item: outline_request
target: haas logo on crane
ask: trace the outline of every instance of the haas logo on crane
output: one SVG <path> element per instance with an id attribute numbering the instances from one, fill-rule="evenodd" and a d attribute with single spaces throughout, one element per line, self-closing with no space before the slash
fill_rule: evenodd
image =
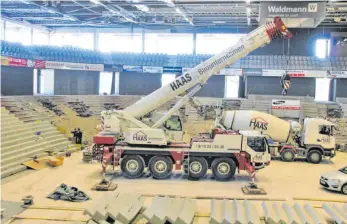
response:
<path id="1" fill-rule="evenodd" d="M 178 78 L 172 82 L 170 84 L 171 89 L 174 91 L 178 89 L 182 86 L 184 86 L 184 85 L 192 80 L 192 78 L 189 73 L 186 73 L 186 74 Z"/>
<path id="2" fill-rule="evenodd" d="M 249 126 L 252 127 L 254 128 L 252 129 L 256 129 L 267 130 L 268 126 L 268 122 L 266 122 L 263 118 L 259 117 L 255 118 L 254 118 L 250 120 Z"/>
<path id="3" fill-rule="evenodd" d="M 138 141 L 147 141 L 147 136 L 144 132 L 140 131 L 136 133 L 133 135 L 133 140 Z"/>

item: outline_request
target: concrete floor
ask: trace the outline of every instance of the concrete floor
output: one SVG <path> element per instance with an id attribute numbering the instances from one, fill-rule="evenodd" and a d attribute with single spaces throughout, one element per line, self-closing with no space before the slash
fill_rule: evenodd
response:
<path id="1" fill-rule="evenodd" d="M 2 200 L 13 201 L 20 201 L 23 196 L 30 195 L 34 196 L 35 205 L 42 206 L 85 208 L 87 205 L 108 194 L 112 194 L 112 192 L 99 192 L 91 191 L 90 188 L 100 180 L 101 164 L 87 164 L 82 161 L 82 152 L 76 152 L 71 157 L 65 159 L 63 166 L 52 168 L 49 167 L 38 171 L 29 170 L 2 180 L 1 188 Z M 301 161 L 290 163 L 286 163 L 279 161 L 272 161 L 271 165 L 257 173 L 256 183 L 267 191 L 268 195 L 258 197 L 285 199 L 291 201 L 293 197 L 323 198 L 330 199 L 347 200 L 347 196 L 337 193 L 328 191 L 320 187 L 319 182 L 320 174 L 326 172 L 340 168 L 347 165 L 347 153 L 338 153 L 335 158 L 322 164 L 311 164 Z M 165 180 L 154 180 L 147 173 L 141 179 L 129 180 L 124 178 L 118 174 L 114 175 L 113 179 L 118 185 L 117 192 L 127 193 L 150 194 L 162 194 L 177 195 L 193 197 L 197 196 L 218 197 L 245 197 L 240 188 L 251 180 L 246 172 L 242 172 L 234 179 L 228 182 L 219 182 L 212 179 L 210 174 L 202 181 L 189 181 L 178 172 L 175 172 L 171 179 Z M 79 203 L 74 203 L 62 201 L 55 201 L 45 197 L 62 183 L 77 187 L 81 190 L 86 192 L 92 199 L 91 201 Z M 65 212 L 64 215 L 70 217 L 78 217 L 83 219 L 81 212 Z M 43 215 L 41 210 L 29 210 L 23 213 L 35 216 Z M 41 223 L 39 220 L 18 220 L 12 223 Z M 51 213 L 55 216 L 60 211 L 45 211 L 43 216 L 47 216 Z M 205 210 L 208 210 L 209 204 L 206 202 L 203 206 Z M 60 223 L 62 222 L 44 221 L 42 223 Z M 113 175 L 108 175 L 109 180 Z"/>

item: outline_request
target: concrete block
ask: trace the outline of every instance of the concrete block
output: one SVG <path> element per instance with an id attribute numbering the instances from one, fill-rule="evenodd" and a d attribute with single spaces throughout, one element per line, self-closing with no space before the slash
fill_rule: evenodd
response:
<path id="1" fill-rule="evenodd" d="M 166 216 L 167 221 L 171 222 L 172 224 L 177 219 L 182 208 L 184 204 L 184 199 L 179 197 L 175 197 L 177 198 L 171 200 L 171 202 L 170 209 L 167 211 Z"/>
<path id="2" fill-rule="evenodd" d="M 325 220 L 324 220 L 321 218 L 310 204 L 305 204 L 304 207 L 306 211 L 309 215 L 312 221 L 311 223 L 316 224 L 321 224 L 326 223 Z"/>
<path id="3" fill-rule="evenodd" d="M 325 202 L 322 207 L 323 207 L 323 208 L 330 216 L 337 224 L 347 224 L 343 218 L 335 211 L 328 205 Z"/>
<path id="4" fill-rule="evenodd" d="M 166 195 L 162 201 L 161 205 L 158 210 L 157 209 L 153 216 L 151 220 L 151 223 L 154 224 L 164 224 L 166 221 L 167 214 L 170 209 L 171 202 L 171 198 L 167 196 Z"/>
<path id="5" fill-rule="evenodd" d="M 222 212 L 220 207 L 218 206 L 217 205 L 217 200 L 213 199 L 211 201 L 211 207 L 210 222 L 208 223 L 213 224 L 218 224 L 222 222 L 222 218 L 221 215 L 222 217 Z"/>
<path id="6" fill-rule="evenodd" d="M 266 222 L 270 224 L 285 223 L 285 221 L 283 217 L 281 219 L 281 212 L 279 207 L 277 203 L 273 202 L 274 203 L 266 202 L 262 202 L 262 206 L 264 210 L 265 218 Z"/>
<path id="7" fill-rule="evenodd" d="M 222 218 L 222 224 L 227 224 L 234 223 L 236 215 L 235 214 L 234 204 L 232 203 L 231 202 L 231 201 L 224 199 L 222 202 L 221 210 Z"/>
<path id="8" fill-rule="evenodd" d="M 286 202 L 284 202 L 282 206 L 282 207 L 285 212 L 288 219 L 288 223 L 291 224 L 300 224 L 300 220 L 297 214 L 290 205 Z"/>
<path id="9" fill-rule="evenodd" d="M 174 223 L 175 224 L 189 224 L 193 221 L 196 209 L 196 206 L 195 201 L 189 198 L 186 198 L 184 202 L 183 208 L 182 209 L 178 217 Z"/>
<path id="10" fill-rule="evenodd" d="M 346 213 L 347 213 L 347 204 L 345 204 L 342 206 L 342 210 Z"/>
<path id="11" fill-rule="evenodd" d="M 86 223 L 89 224 L 98 224 L 98 223 L 91 219 Z"/>
<path id="12" fill-rule="evenodd" d="M 116 220 L 119 213 L 125 213 L 131 209 L 133 203 L 134 203 L 140 199 L 141 197 L 140 195 L 126 194 L 119 194 L 117 198 L 108 206 L 106 214 L 106 218 L 109 218 L 113 220 Z"/>
<path id="13" fill-rule="evenodd" d="M 254 205 L 249 202 L 250 201 L 245 200 L 243 204 L 244 204 L 245 211 L 246 217 L 246 223 L 249 224 L 260 224 L 260 218 L 257 210 Z"/>
<path id="14" fill-rule="evenodd" d="M 161 205 L 163 198 L 164 197 L 155 196 L 153 200 L 152 201 L 151 205 L 145 210 L 143 214 L 145 218 L 149 221 L 152 220 L 153 216 L 156 211 Z"/>
<path id="15" fill-rule="evenodd" d="M 347 210 L 345 211 L 344 212 L 342 206 L 341 208 L 335 204 L 333 204 L 332 207 L 344 220 L 347 220 Z"/>
<path id="16" fill-rule="evenodd" d="M 116 221 L 126 224 L 130 223 L 136 216 L 140 211 L 142 207 L 144 202 L 144 198 L 142 197 L 138 199 L 140 200 L 134 200 L 130 206 L 125 206 L 121 208 L 116 218 Z"/>
<path id="17" fill-rule="evenodd" d="M 305 214 L 303 210 L 300 206 L 299 204 L 295 203 L 294 206 L 294 208 L 300 220 L 300 223 L 305 224 L 309 224 L 309 221 Z"/>
<path id="18" fill-rule="evenodd" d="M 243 205 L 242 207 L 241 203 L 236 200 L 233 200 L 233 204 L 234 214 L 235 224 L 241 224 L 245 223 L 244 217 L 245 217 Z"/>
<path id="19" fill-rule="evenodd" d="M 106 219 L 106 211 L 110 203 L 118 197 L 119 193 L 114 193 L 116 194 L 109 195 L 109 194 L 96 202 L 96 203 L 90 205 L 89 207 L 84 210 L 83 214 L 85 214 L 91 216 L 93 220 L 98 221 L 96 222 L 101 222 L 101 221 Z"/>

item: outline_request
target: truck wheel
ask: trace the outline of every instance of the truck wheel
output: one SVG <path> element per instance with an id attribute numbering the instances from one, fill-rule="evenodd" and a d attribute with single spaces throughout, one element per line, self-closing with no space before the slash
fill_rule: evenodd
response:
<path id="1" fill-rule="evenodd" d="M 144 165 L 145 167 L 144 161 L 142 157 L 138 155 L 127 155 L 122 159 L 121 164 L 121 169 L 124 174 L 125 177 L 131 179 L 135 179 L 141 176 L 144 170 Z"/>
<path id="2" fill-rule="evenodd" d="M 218 158 L 214 159 L 211 166 L 212 170 L 212 172 L 215 178 L 220 181 L 224 181 L 228 180 L 234 176 L 236 169 L 236 165 L 233 159 L 226 157 L 222 157 L 224 158 Z"/>
<path id="3" fill-rule="evenodd" d="M 281 160 L 286 162 L 290 162 L 294 161 L 295 155 L 293 151 L 294 150 L 288 149 L 283 150 L 280 154 L 281 156 Z"/>
<path id="4" fill-rule="evenodd" d="M 344 184 L 341 189 L 341 193 L 347 195 L 347 184 Z"/>
<path id="5" fill-rule="evenodd" d="M 184 167 L 184 171 L 185 173 L 188 177 L 188 179 L 193 180 L 198 180 L 206 175 L 208 168 L 208 164 L 206 160 L 202 157 L 190 157 L 189 160 L 189 164 L 185 165 Z"/>
<path id="6" fill-rule="evenodd" d="M 309 162 L 313 163 L 314 164 L 319 164 L 322 160 L 322 155 L 320 151 L 316 150 L 312 150 L 310 151 L 309 152 L 307 158 Z"/>
<path id="7" fill-rule="evenodd" d="M 149 164 L 148 166 L 151 173 L 155 179 L 164 179 L 168 178 L 171 174 L 172 169 L 173 165 L 172 161 L 169 157 L 155 156 L 149 160 Z"/>

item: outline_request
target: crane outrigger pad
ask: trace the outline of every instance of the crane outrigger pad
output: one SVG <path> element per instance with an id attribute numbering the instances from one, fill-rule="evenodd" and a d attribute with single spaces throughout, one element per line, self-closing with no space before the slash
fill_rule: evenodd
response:
<path id="1" fill-rule="evenodd" d="M 255 184 L 251 183 L 248 185 L 246 185 L 241 188 L 242 192 L 246 195 L 267 195 L 267 192 L 262 188 L 257 188 L 259 187 Z"/>

